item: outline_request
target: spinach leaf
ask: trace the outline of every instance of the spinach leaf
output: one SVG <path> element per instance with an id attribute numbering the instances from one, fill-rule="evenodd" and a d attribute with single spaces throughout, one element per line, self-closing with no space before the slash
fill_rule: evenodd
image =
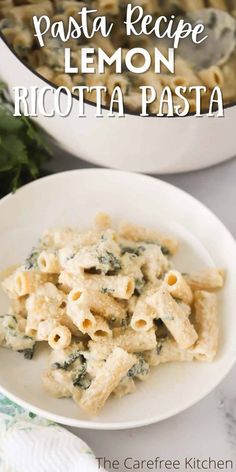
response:
<path id="1" fill-rule="evenodd" d="M 136 256 L 140 256 L 145 250 L 145 247 L 141 246 L 134 247 L 124 246 L 122 247 L 121 248 L 121 254 L 124 255 L 126 253 L 132 254 Z"/>
<path id="2" fill-rule="evenodd" d="M 34 346 L 31 348 L 29 348 L 17 351 L 20 353 L 23 353 L 24 354 L 24 358 L 30 360 L 33 358 L 34 352 Z"/>
<path id="3" fill-rule="evenodd" d="M 86 362 L 84 357 L 79 350 L 75 350 L 70 354 L 62 364 L 58 362 L 54 363 L 52 367 L 53 367 L 56 369 L 61 369 L 68 370 L 71 365 L 78 359 L 80 359 L 82 366 Z"/>
<path id="4" fill-rule="evenodd" d="M 161 250 L 164 256 L 165 255 L 167 256 L 170 255 L 170 253 L 169 249 L 165 246 L 161 246 Z"/>
<path id="5" fill-rule="evenodd" d="M 91 384 L 91 380 L 87 373 L 87 364 L 85 361 L 85 363 L 81 365 L 81 366 L 75 374 L 74 378 L 73 379 L 73 386 L 78 387 L 79 387 L 83 390 L 84 390 L 88 389 Z"/>
<path id="6" fill-rule="evenodd" d="M 100 255 L 99 254 L 98 259 L 100 263 L 108 266 L 109 268 L 109 270 L 116 272 L 120 270 L 121 269 L 121 265 L 120 261 L 113 253 L 109 251 L 104 251 L 106 252 L 102 255 Z"/>
<path id="7" fill-rule="evenodd" d="M 139 375 L 146 375 L 148 374 L 150 369 L 149 366 L 149 365 L 141 355 L 140 356 L 138 359 L 136 364 L 130 369 L 129 370 L 127 374 L 128 377 L 131 378 L 135 377 Z"/>
<path id="8" fill-rule="evenodd" d="M 40 251 L 40 249 L 35 247 L 33 247 L 30 254 L 29 255 L 26 259 L 25 262 L 24 267 L 25 265 L 25 270 L 29 270 L 34 268 L 38 268 L 38 262 L 37 262 Z"/>

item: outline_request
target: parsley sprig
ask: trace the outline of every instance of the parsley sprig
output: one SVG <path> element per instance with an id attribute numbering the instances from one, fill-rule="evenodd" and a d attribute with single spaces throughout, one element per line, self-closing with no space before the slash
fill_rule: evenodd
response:
<path id="1" fill-rule="evenodd" d="M 39 177 L 42 172 L 42 166 L 47 159 L 51 156 L 51 149 L 46 140 L 45 135 L 39 128 L 35 126 L 29 118 L 23 116 L 19 117 L 13 117 L 13 106 L 5 84 L 0 81 L 0 198 L 6 194 L 14 191 L 22 185 Z"/>

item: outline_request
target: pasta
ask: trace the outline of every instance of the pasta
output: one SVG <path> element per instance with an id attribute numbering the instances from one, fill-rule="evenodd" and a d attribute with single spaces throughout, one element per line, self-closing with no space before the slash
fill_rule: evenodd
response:
<path id="1" fill-rule="evenodd" d="M 60 273 L 60 266 L 58 258 L 54 253 L 50 253 L 46 251 L 42 251 L 39 256 L 38 259 L 38 265 L 41 272 L 54 274 L 56 273 Z"/>
<path id="2" fill-rule="evenodd" d="M 218 269 L 212 268 L 213 269 L 208 269 L 202 270 L 188 274 L 184 276 L 187 283 L 192 289 L 193 290 L 204 290 L 209 291 L 219 289 L 223 287 L 224 283 L 224 272 L 222 269 Z"/>
<path id="3" fill-rule="evenodd" d="M 53 349 L 58 350 L 67 348 L 71 343 L 71 333 L 69 329 L 65 326 L 60 325 L 56 327 L 49 333 L 48 340 L 49 346 Z"/>
<path id="4" fill-rule="evenodd" d="M 169 293 L 174 297 L 178 298 L 179 299 L 188 305 L 190 305 L 192 301 L 193 297 L 191 288 L 189 286 L 184 279 L 184 278 L 180 272 L 175 270 L 170 270 L 172 271 L 168 271 L 166 275 L 164 280 L 167 285 Z"/>
<path id="5" fill-rule="evenodd" d="M 136 331 L 149 331 L 153 326 L 153 321 L 156 316 L 155 312 L 145 301 L 141 300 L 139 301 L 138 301 L 135 307 L 131 321 L 131 327 Z"/>
<path id="6" fill-rule="evenodd" d="M 33 358 L 35 345 L 43 340 L 50 348 L 49 364 L 42 378 L 44 387 L 52 396 L 72 398 L 88 415 L 97 415 L 110 396 L 122 397 L 135 391 L 138 382 L 148 379 L 150 368 L 171 362 L 213 361 L 217 353 L 219 335 L 216 290 L 223 287 L 224 274 L 222 269 L 210 268 L 184 275 L 173 266 L 172 255 L 178 250 L 178 243 L 174 237 L 167 236 L 158 231 L 127 223 L 121 223 L 117 230 L 113 229 L 111 218 L 105 214 L 98 214 L 91 230 L 85 232 L 71 228 L 53 229 L 45 232 L 39 242 L 22 265 L 9 268 L 2 273 L 2 287 L 9 298 L 10 306 L 7 314 L 0 315 L 0 346 L 23 353 L 26 359 Z"/>
<path id="7" fill-rule="evenodd" d="M 129 370 L 136 362 L 136 358 L 132 355 L 120 348 L 116 347 L 107 359 L 104 365 L 97 375 L 89 388 L 83 392 L 81 399 L 79 403 L 82 408 L 83 409 L 90 414 L 96 415 L 103 406 L 110 395 L 115 389 L 126 375 Z"/>
<path id="8" fill-rule="evenodd" d="M 148 113 L 157 113 L 161 94 L 165 86 L 169 86 L 173 93 L 173 102 L 175 106 L 183 104 L 175 92 L 176 86 L 182 86 L 187 88 L 186 98 L 190 106 L 190 111 L 196 111 L 196 99 L 193 95 L 193 91 L 188 89 L 192 86 L 205 86 L 207 90 L 202 99 L 202 107 L 209 108 L 211 92 L 216 85 L 222 88 L 224 102 L 229 103 L 236 98 L 235 75 L 236 53 L 233 53 L 226 63 L 199 70 L 194 70 L 192 65 L 177 53 L 175 63 L 175 74 L 171 74 L 166 67 L 162 65 L 160 74 L 155 73 L 154 62 L 154 48 L 158 47 L 161 52 L 166 53 L 168 48 L 158 41 L 155 42 L 152 36 L 129 36 L 125 35 L 124 14 L 124 7 L 128 4 L 127 0 L 91 0 L 88 6 L 98 12 L 91 15 L 91 21 L 96 15 L 106 15 L 108 22 L 113 21 L 114 26 L 109 37 L 104 37 L 97 31 L 89 41 L 83 34 L 78 40 L 69 39 L 64 43 L 57 38 L 51 37 L 49 32 L 45 38 L 45 45 L 42 49 L 34 36 L 32 16 L 48 15 L 52 22 L 61 21 L 67 26 L 70 17 L 74 18 L 86 3 L 78 0 L 73 1 L 57 0 L 40 0 L 36 2 L 32 0 L 5 0 L 0 2 L 0 27 L 8 43 L 12 45 L 18 55 L 42 76 L 57 86 L 64 86 L 71 90 L 75 86 L 103 86 L 107 89 L 102 95 L 102 105 L 109 105 L 114 87 L 119 86 L 122 92 L 125 106 L 130 111 L 138 112 L 141 108 L 141 93 L 139 87 L 147 85 L 154 87 L 157 93 L 157 99 L 149 107 Z M 233 16 L 235 12 L 234 4 L 223 0 L 168 0 L 164 2 L 152 0 L 141 0 L 137 2 L 130 2 L 135 5 L 139 5 L 156 20 L 158 16 L 165 15 L 169 16 L 173 14 L 181 17 L 187 13 L 207 8 L 213 8 L 229 12 Z M 126 53 L 133 47 L 145 47 L 151 58 L 151 66 L 147 73 L 140 74 L 134 74 L 124 67 Z M 122 74 L 114 72 L 114 67 L 105 68 L 104 73 L 97 72 L 98 55 L 100 47 L 107 55 L 112 55 L 116 50 L 121 49 L 122 67 Z M 94 48 L 94 63 L 95 73 L 85 73 L 81 68 L 81 50 L 88 47 Z M 71 47 L 71 65 L 79 70 L 70 74 L 65 72 L 65 47 Z M 86 91 L 84 96 L 91 102 L 96 102 L 97 97 L 95 90 Z M 137 57 L 133 56 L 133 61 L 137 63 Z M 222 37 L 226 32 L 222 28 Z M 164 115 L 167 110 L 163 109 Z"/>
<path id="9" fill-rule="evenodd" d="M 96 316 L 95 319 L 95 328 L 88 330 L 88 333 L 92 340 L 99 341 L 100 341 L 101 338 L 111 338 L 112 336 L 112 331 L 109 326 L 106 320 L 101 316 Z"/>
<path id="10" fill-rule="evenodd" d="M 199 360 L 205 361 L 212 361 L 216 354 L 218 346 L 219 329 L 218 325 L 217 314 L 217 300 L 215 294 L 204 291 L 196 291 L 194 303 L 195 303 L 195 315 L 196 329 L 198 333 L 198 339 L 196 344 L 192 350 L 195 358 Z"/>
<path id="11" fill-rule="evenodd" d="M 196 331 L 183 310 L 179 304 L 174 299 L 170 294 L 168 288 L 164 283 L 155 295 L 151 296 L 148 301 L 156 310 L 156 318 L 160 318 L 166 326 L 179 346 L 183 349 L 186 349 L 192 346 L 196 341 L 198 337 Z"/>
<path id="12" fill-rule="evenodd" d="M 79 291 L 75 288 L 76 289 L 72 289 L 68 295 L 68 301 L 71 305 L 76 304 L 74 305 L 81 306 L 87 304 L 92 312 L 105 318 L 110 318 L 114 317 L 122 320 L 125 316 L 125 308 L 119 304 L 116 300 L 112 298 L 107 294 L 101 293 L 97 291 L 93 290 L 87 290 Z"/>
<path id="13" fill-rule="evenodd" d="M 87 307 L 81 308 L 78 307 L 77 309 L 73 307 L 71 309 L 71 305 L 68 305 L 68 314 L 81 333 L 85 334 L 94 329 L 95 329 L 96 325 L 96 321 L 95 317 Z"/>
<path id="14" fill-rule="evenodd" d="M 158 340 L 158 344 L 156 349 L 150 351 L 144 352 L 144 356 L 147 362 L 152 366 L 156 366 L 162 363 L 175 362 L 188 362 L 193 361 L 194 355 L 190 350 L 182 349 L 177 344 L 173 339 L 166 337 Z"/>

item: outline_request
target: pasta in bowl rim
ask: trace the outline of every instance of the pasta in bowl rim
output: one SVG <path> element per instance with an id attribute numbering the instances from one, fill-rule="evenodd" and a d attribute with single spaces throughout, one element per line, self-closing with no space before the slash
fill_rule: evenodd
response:
<path id="1" fill-rule="evenodd" d="M 39 79 L 48 85 L 54 90 L 57 90 L 59 87 L 52 81 L 43 76 L 32 67 L 22 58 L 20 56 L 15 50 L 11 44 L 9 44 L 1 30 L 0 31 L 0 38 L 15 57 L 25 68 Z M 197 115 L 195 111 L 190 111 L 182 116 L 178 116 L 176 112 L 174 112 L 173 116 L 168 116 L 167 114 L 163 114 L 163 116 L 157 116 L 155 113 L 151 112 L 148 113 L 148 118 L 167 118 L 172 119 L 193 117 Z M 125 108 L 125 115 L 130 116 L 138 117 L 143 118 L 140 116 L 140 112 Z M 224 103 L 223 107 L 225 111 L 226 110 L 232 108 L 236 106 L 236 99 L 229 103 Z M 95 101 L 88 100 L 87 98 L 83 98 L 84 104 L 91 106 L 95 109 L 97 105 Z M 209 109 L 201 109 L 201 115 L 206 117 L 209 112 Z M 110 110 L 110 106 L 108 105 L 101 104 L 101 109 L 108 111 Z M 79 97 L 72 93 L 72 98 L 79 102 Z M 116 110 L 112 111 L 116 114 Z"/>
<path id="2" fill-rule="evenodd" d="M 18 192 L 19 196 L 26 191 L 27 192 L 34 187 L 42 185 L 50 185 L 52 180 L 59 182 L 60 178 L 65 179 L 76 178 L 76 175 L 80 174 L 82 178 L 86 176 L 95 176 L 101 179 L 108 178 L 112 179 L 116 177 L 130 181 L 134 180 L 136 185 L 145 183 L 145 185 L 153 183 L 156 186 L 164 187 L 171 192 L 171 190 L 176 192 L 184 198 L 190 199 L 202 207 L 208 214 L 210 210 L 206 210 L 201 204 L 184 192 L 168 184 L 149 177 L 115 171 L 105 170 L 92 170 L 73 171 L 55 175 L 41 179 L 37 182 L 28 185 Z M 11 393 L 0 387 L 0 389 L 12 399 L 20 403 L 25 407 L 28 408 L 32 406 L 32 410 L 39 414 L 68 425 L 99 429 L 121 429 L 146 425 L 166 418 L 172 416 L 182 410 L 177 406 L 166 414 L 166 412 L 161 415 L 158 413 L 158 417 L 134 421 L 124 421 L 115 424 L 102 422 L 78 420 L 74 418 L 67 418 L 64 416 L 56 415 L 54 414 L 36 407 L 20 399 Z M 223 378 L 232 366 L 235 360 L 235 353 L 232 352 L 232 358 L 227 367 L 227 372 L 225 371 L 220 375 L 221 379 L 216 379 L 216 385 Z M 187 408 L 201 399 L 198 397 L 189 402 L 183 409 Z M 221 222 L 220 224 L 227 233 L 227 238 L 229 235 L 234 245 L 235 245 L 233 238 L 223 226 Z M 6 196 L 0 204 L 1 205 L 5 200 L 16 198 L 13 196 Z M 201 398 L 206 395 L 210 391 L 205 391 Z M 211 385 L 209 390 L 212 390 L 215 385 Z M 219 225 L 219 220 L 216 221 Z"/>

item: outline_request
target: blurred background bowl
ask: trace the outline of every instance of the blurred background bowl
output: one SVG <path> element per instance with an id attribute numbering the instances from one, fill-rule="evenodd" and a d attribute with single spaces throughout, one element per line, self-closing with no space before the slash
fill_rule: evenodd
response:
<path id="1" fill-rule="evenodd" d="M 46 117 L 40 114 L 35 120 L 53 137 L 62 148 L 76 156 L 95 164 L 119 169 L 158 174 L 191 171 L 211 166 L 236 156 L 236 135 L 234 131 L 234 125 L 236 117 L 236 105 L 225 108 L 225 118 L 209 117 L 205 115 L 199 119 L 194 116 L 167 118 L 150 117 L 146 118 L 131 114 L 127 114 L 125 118 L 109 118 L 105 109 L 103 118 L 97 118 L 94 104 L 85 103 L 86 118 L 78 118 L 78 100 L 73 97 L 73 108 L 70 114 L 66 118 L 56 115 L 52 117 Z M 41 89 L 49 84 L 26 66 L 15 54 L 2 38 L 0 38 L 0 76 L 8 85 L 10 89 L 15 86 L 24 86 L 29 88 L 35 86 Z M 45 108 L 50 111 L 53 107 L 53 96 L 50 92 L 45 95 Z M 62 106 L 66 103 L 66 96 L 62 97 Z M 55 89 L 51 83 L 51 90 Z"/>

